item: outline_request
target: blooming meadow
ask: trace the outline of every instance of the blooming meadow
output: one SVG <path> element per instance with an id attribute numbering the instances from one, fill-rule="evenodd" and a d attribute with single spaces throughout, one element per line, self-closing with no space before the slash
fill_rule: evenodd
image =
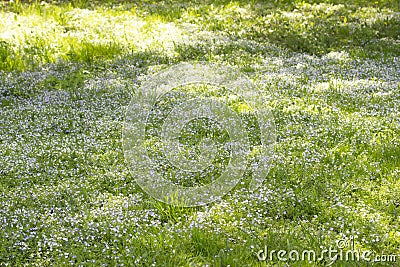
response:
<path id="1" fill-rule="evenodd" d="M 336 260 L 331 266 L 396 266 L 400 260 L 400 23 L 399 3 L 395 1 L 222 1 L 109 1 L 95 2 L 81 0 L 45 2 L 31 1 L 0 1 L 0 266 L 289 266 L 326 266 L 331 262 L 326 258 L 309 261 L 280 261 L 276 258 L 261 263 L 256 253 L 266 247 L 273 249 L 321 251 L 341 240 L 352 240 L 351 247 L 376 254 L 399 255 L 396 262 L 364 262 Z M 247 190 L 251 172 L 246 172 L 240 184 L 220 201 L 202 207 L 184 208 L 164 204 L 147 195 L 136 183 L 126 164 L 121 143 L 121 135 L 126 109 L 134 92 L 148 77 L 174 64 L 187 61 L 205 61 L 228 65 L 247 75 L 262 93 L 265 107 L 273 114 L 276 130 L 276 144 L 270 170 L 262 186 L 252 193 Z"/>

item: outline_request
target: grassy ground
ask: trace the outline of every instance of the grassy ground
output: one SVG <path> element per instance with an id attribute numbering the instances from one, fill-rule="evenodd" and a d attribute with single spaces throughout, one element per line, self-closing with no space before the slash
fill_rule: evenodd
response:
<path id="1" fill-rule="evenodd" d="M 267 246 L 269 250 L 314 250 L 318 253 L 342 240 L 362 251 L 369 250 L 375 255 L 400 254 L 400 19 L 398 1 L 263 1 L 199 1 L 195 2 L 173 1 L 156 2 L 144 1 L 128 3 L 117 1 L 94 2 L 81 0 L 69 2 L 0 2 L 0 243 L 0 266 L 289 266 L 327 266 L 330 262 L 327 256 L 315 261 L 279 261 L 276 253 L 272 260 L 259 261 L 256 253 Z M 125 110 L 133 93 L 147 76 L 176 63 L 190 60 L 202 60 L 230 65 L 246 73 L 262 92 L 274 116 L 277 133 L 276 152 L 269 175 L 261 188 L 251 195 L 243 185 L 228 194 L 221 202 L 198 208 L 179 208 L 162 204 L 149 197 L 136 185 L 125 164 L 121 143 L 121 134 Z M 397 262 L 336 261 L 332 266 L 398 266 L 400 259 L 397 255 Z"/>

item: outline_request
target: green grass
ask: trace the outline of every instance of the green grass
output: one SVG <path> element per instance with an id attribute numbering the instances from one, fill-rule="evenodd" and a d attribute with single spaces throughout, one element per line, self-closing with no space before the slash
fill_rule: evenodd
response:
<path id="1" fill-rule="evenodd" d="M 400 60 L 400 21 L 398 1 L 217 1 L 166 1 L 162 2 L 86 1 L 49 1 L 0 1 L 0 266 L 288 266 L 276 258 L 260 263 L 256 253 L 267 246 L 269 250 L 313 250 L 320 252 L 340 240 L 354 238 L 355 249 L 372 251 L 376 255 L 400 254 Z M 149 197 L 135 182 L 124 160 L 121 137 L 126 108 L 135 91 L 147 77 L 176 63 L 199 60 L 232 66 L 250 77 L 265 98 L 264 106 L 272 111 L 276 126 L 276 152 L 268 175 L 261 188 L 251 194 L 246 188 L 252 172 L 247 169 L 243 181 L 221 201 L 204 207 L 182 208 L 163 204 Z M 197 125 L 187 124 L 187 138 L 180 141 L 195 146 L 204 135 L 221 135 L 220 129 L 207 120 Z M 337 261 L 331 266 L 398 266 L 399 255 L 396 262 Z M 203 176 L 181 181 L 190 185 L 209 181 L 219 171 L 216 167 Z M 185 89 L 196 95 L 219 97 L 222 93 L 202 87 Z M 330 260 L 326 257 L 316 262 L 292 261 L 289 266 L 327 266 Z M 162 118 L 154 116 L 151 126 L 155 132 L 162 126 Z M 159 103 L 167 112 L 176 95 Z M 215 166 L 223 165 L 227 155 L 221 152 Z M 253 119 L 242 114 L 247 120 L 247 130 L 254 126 Z M 259 140 L 251 134 L 253 145 Z M 217 141 L 225 142 L 223 134 Z"/>
<path id="2" fill-rule="evenodd" d="M 196 42 L 202 40 L 209 43 L 215 35 L 230 41 L 236 40 L 275 44 L 293 51 L 322 55 L 329 52 L 347 50 L 352 57 L 374 57 L 399 55 L 399 4 L 395 1 L 360 2 L 310 3 L 299 2 L 287 3 L 282 1 L 245 3 L 241 2 L 218 1 L 213 4 L 191 2 L 152 2 L 130 3 L 106 1 L 102 4 L 85 1 L 62 2 L 55 4 L 33 1 L 29 3 L 15 1 L 12 3 L 2 2 L 1 24 L 0 69 L 7 70 L 27 70 L 46 63 L 55 63 L 61 60 L 66 61 L 96 63 L 100 61 L 109 60 L 142 51 L 155 50 L 160 54 L 166 54 L 173 58 L 185 56 L 181 48 L 194 43 L 195 48 L 200 48 Z M 199 51 L 191 56 L 212 58 L 215 52 L 222 53 L 230 47 L 223 44 L 221 48 L 216 40 L 215 48 L 223 51 Z M 192 32 L 199 33 L 193 38 Z"/>

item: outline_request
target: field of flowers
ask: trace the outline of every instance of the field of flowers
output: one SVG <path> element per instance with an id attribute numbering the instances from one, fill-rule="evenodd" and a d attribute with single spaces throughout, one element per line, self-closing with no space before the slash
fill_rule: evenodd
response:
<path id="1" fill-rule="evenodd" d="M 350 0 L 268 1 L 255 0 L 247 1 L 149 1 L 21 1 L 0 1 L 0 266 L 328 266 L 399 266 L 400 256 L 400 4 L 397 0 L 375 1 Z M 126 109 L 135 90 L 151 75 L 178 63 L 187 61 L 204 61 L 228 65 L 247 75 L 259 89 L 274 117 L 276 129 L 276 145 L 271 169 L 262 186 L 254 192 L 249 192 L 246 182 L 252 174 L 246 173 L 242 183 L 218 202 L 200 207 L 186 208 L 167 205 L 148 196 L 136 183 L 125 162 L 121 138 Z M 368 260 L 348 260 L 321 254 L 324 249 L 341 248 L 372 252 Z M 316 251 L 317 259 L 291 260 L 288 255 L 277 256 L 278 250 Z M 272 258 L 259 259 L 259 250 L 276 251 Z"/>

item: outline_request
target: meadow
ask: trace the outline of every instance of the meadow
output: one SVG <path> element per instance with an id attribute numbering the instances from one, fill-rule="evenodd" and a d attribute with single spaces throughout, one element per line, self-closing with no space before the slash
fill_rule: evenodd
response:
<path id="1" fill-rule="evenodd" d="M 21 1 L 0 1 L 0 266 L 311 266 L 399 266 L 400 259 L 400 2 L 393 0 L 375 1 L 351 0 L 263 1 L 259 0 L 175 1 L 118 1 Z M 241 183 L 220 201 L 205 206 L 186 208 L 166 204 L 153 199 L 138 186 L 125 161 L 121 138 L 126 109 L 136 90 L 152 75 L 173 65 L 189 61 L 203 61 L 230 66 L 248 76 L 260 91 L 274 119 L 276 131 L 275 151 L 270 170 L 262 186 L 250 193 L 247 184 L 252 172 L 246 172 Z M 348 260 L 326 256 L 303 260 L 278 259 L 277 250 L 315 251 L 318 256 L 329 247 L 337 248 L 344 244 L 344 250 L 371 251 L 370 260 Z M 257 253 L 266 248 L 276 251 L 272 259 L 259 260 Z"/>

